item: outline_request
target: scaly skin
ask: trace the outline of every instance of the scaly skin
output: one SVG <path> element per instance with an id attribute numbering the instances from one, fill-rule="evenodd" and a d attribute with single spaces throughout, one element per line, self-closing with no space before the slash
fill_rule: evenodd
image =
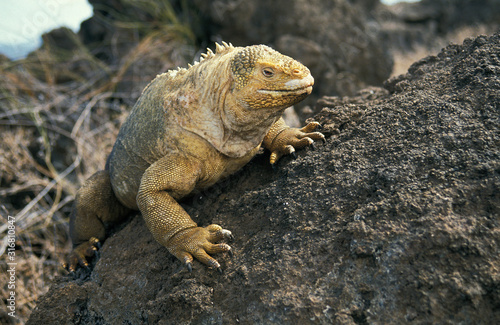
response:
<path id="1" fill-rule="evenodd" d="M 105 225 L 118 222 L 132 210 L 140 210 L 149 229 L 157 241 L 165 247 L 191 270 L 194 257 L 209 266 L 220 270 L 220 265 L 210 254 L 232 251 L 229 245 L 217 242 L 232 237 L 231 232 L 215 224 L 200 228 L 176 201 L 196 190 L 207 188 L 245 165 L 263 146 L 271 151 L 270 163 L 274 165 L 282 155 L 294 153 L 295 149 L 312 144 L 316 140 L 324 140 L 324 135 L 314 131 L 319 123 L 313 122 L 301 129 L 289 128 L 280 116 L 286 108 L 299 102 L 311 93 L 314 81 L 308 69 L 300 63 L 265 46 L 234 47 L 225 43 L 216 45 L 216 54 L 209 50 L 202 60 L 186 69 L 182 68 L 159 75 L 146 87 L 120 131 L 104 171 L 96 173 L 83 185 L 76 196 L 74 212 L 71 217 L 71 236 L 75 247 L 66 266 L 71 272 L 79 265 L 87 266 L 87 258 L 93 255 L 99 241 L 105 240 Z"/>

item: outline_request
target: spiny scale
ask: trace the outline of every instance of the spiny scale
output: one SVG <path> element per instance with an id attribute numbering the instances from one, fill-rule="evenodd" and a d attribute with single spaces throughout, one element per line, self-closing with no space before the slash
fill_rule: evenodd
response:
<path id="1" fill-rule="evenodd" d="M 193 65 L 195 65 L 205 59 L 210 58 L 216 55 L 216 54 L 220 54 L 226 51 L 234 48 L 234 47 L 231 43 L 227 43 L 223 41 L 222 40 L 222 45 L 216 42 L 215 44 L 216 48 L 216 52 L 215 53 L 209 48 L 207 48 L 207 52 L 206 53 L 202 53 L 199 62 L 194 61 Z"/>
<path id="2" fill-rule="evenodd" d="M 201 59 L 200 57 L 199 61 L 195 61 L 191 64 L 192 63 L 188 63 L 188 68 L 190 68 L 198 64 L 204 60 L 207 59 L 211 58 L 218 54 L 220 54 L 234 48 L 234 47 L 231 43 L 227 43 L 223 41 L 222 40 L 222 45 L 216 42 L 215 44 L 216 48 L 215 54 L 210 48 L 207 48 L 207 52 L 201 54 Z M 180 68 L 180 67 L 175 70 L 174 71 L 178 72 L 186 70 L 185 68 Z"/>

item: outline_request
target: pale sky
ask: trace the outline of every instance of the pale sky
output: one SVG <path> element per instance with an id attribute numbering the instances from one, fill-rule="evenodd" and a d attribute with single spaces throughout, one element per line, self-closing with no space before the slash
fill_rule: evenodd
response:
<path id="1" fill-rule="evenodd" d="M 87 0 L 0 0 L 0 53 L 6 55 L 12 59 L 24 57 L 28 52 L 35 49 L 40 46 L 41 42 L 40 35 L 60 26 L 65 26 L 75 31 L 79 31 L 80 22 L 92 16 L 92 7 L 88 4 Z"/>

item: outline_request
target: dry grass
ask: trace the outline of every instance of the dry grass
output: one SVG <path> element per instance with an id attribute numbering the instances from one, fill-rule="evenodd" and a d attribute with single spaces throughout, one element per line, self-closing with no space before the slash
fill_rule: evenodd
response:
<path id="1" fill-rule="evenodd" d="M 163 28 L 143 27 L 142 36 L 121 59 L 119 63 L 111 66 L 95 58 L 73 33 L 68 36 L 74 40 L 75 47 L 68 51 L 49 44 L 21 61 L 0 61 L 0 154 L 0 264 L 1 300 L 0 324 L 25 323 L 34 307 L 37 299 L 47 291 L 53 278 L 66 273 L 61 264 L 71 247 L 68 231 L 68 218 L 74 196 L 80 184 L 93 173 L 102 168 L 115 140 L 120 125 L 147 82 L 160 72 L 179 65 L 184 65 L 193 52 L 193 38 L 185 24 L 177 20 L 155 25 Z M 16 308 L 17 320 L 7 315 L 7 299 L 10 295 L 8 267 L 8 216 L 15 218 Z M 145 74 L 143 65 L 155 63 L 153 75 Z"/>
<path id="2" fill-rule="evenodd" d="M 83 85 L 77 82 L 62 86 L 54 84 L 54 76 L 48 71 L 44 80 L 39 80 L 31 70 L 18 69 L 14 64 L 3 65 L 0 73 L 4 76 L 3 95 L 1 99 L 0 128 L 3 140 L 0 144 L 0 196 L 4 211 L 0 213 L 2 219 L 0 251 L 2 256 L 0 274 L 2 297 L 8 298 L 8 275 L 6 271 L 7 221 L 8 216 L 14 217 L 16 228 L 16 314 L 21 323 L 25 321 L 34 307 L 36 299 L 47 290 L 48 284 L 53 277 L 65 273 L 60 266 L 63 257 L 70 247 L 68 234 L 67 217 L 73 197 L 80 181 L 104 164 L 106 151 L 110 148 L 113 136 L 118 128 L 119 121 L 106 122 L 102 113 L 89 114 L 90 110 L 106 105 L 104 94 L 85 101 L 78 100 L 92 91 L 92 85 Z M 44 52 L 44 58 L 38 62 L 41 69 L 46 68 L 48 55 Z M 1 315 L 2 323 L 13 320 Z"/>

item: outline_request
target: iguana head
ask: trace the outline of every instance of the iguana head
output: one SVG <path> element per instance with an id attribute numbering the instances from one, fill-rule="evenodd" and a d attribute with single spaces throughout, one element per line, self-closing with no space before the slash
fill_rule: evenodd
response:
<path id="1" fill-rule="evenodd" d="M 215 53 L 208 49 L 199 62 L 195 62 L 186 69 L 182 68 L 164 73 L 160 79 L 167 79 L 173 92 L 163 92 L 167 96 L 165 106 L 181 127 L 204 138 L 222 153 L 230 157 L 242 157 L 258 147 L 271 126 L 282 114 L 284 109 L 301 101 L 311 93 L 314 80 L 309 71 L 304 65 L 264 45 L 257 45 L 245 47 L 236 47 L 222 41 L 222 45 L 217 43 Z"/>
<path id="2" fill-rule="evenodd" d="M 314 80 L 310 73 L 309 69 L 297 61 L 276 51 L 265 45 L 256 45 L 242 48 L 232 57 L 231 67 L 234 83 L 232 91 L 234 96 L 238 98 L 243 105 L 253 109 L 270 108 L 280 110 L 295 104 L 301 101 L 311 93 Z"/>

